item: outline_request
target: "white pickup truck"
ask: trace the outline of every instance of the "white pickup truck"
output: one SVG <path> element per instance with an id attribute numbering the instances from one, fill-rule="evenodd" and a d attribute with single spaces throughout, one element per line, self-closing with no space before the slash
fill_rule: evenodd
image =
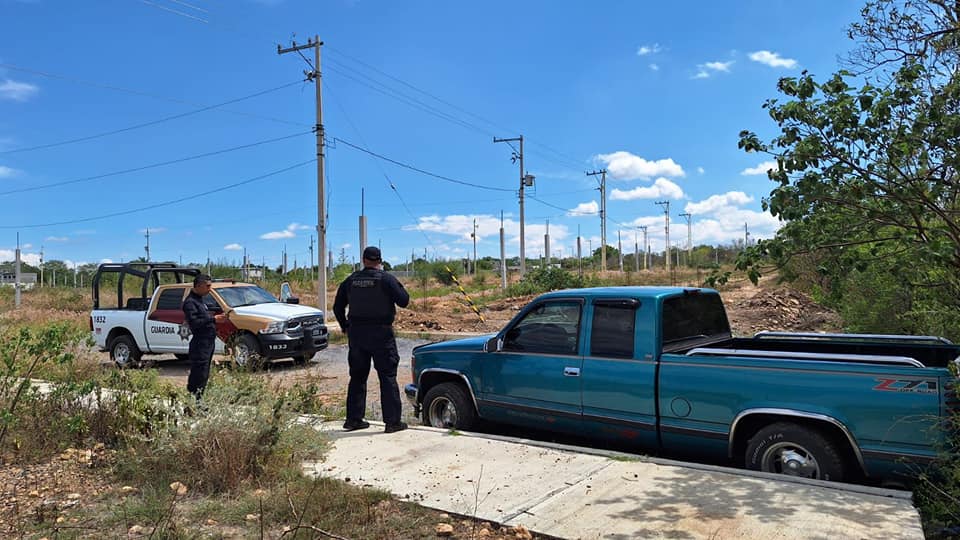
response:
<path id="1" fill-rule="evenodd" d="M 182 303 L 192 286 L 193 277 L 201 273 L 199 269 L 179 267 L 164 263 L 100 264 L 93 280 L 93 310 L 90 317 L 90 328 L 97 345 L 101 350 L 110 352 L 111 358 L 119 367 L 140 365 L 144 355 L 171 354 L 186 360 L 191 335 L 184 321 Z M 305 363 L 328 345 L 328 333 L 322 310 L 298 304 L 296 297 L 288 297 L 282 302 L 257 285 L 235 281 L 215 280 L 211 293 L 203 298 L 211 312 L 227 313 L 227 321 L 217 324 L 216 354 L 228 354 L 235 365 L 254 368 L 276 359 L 291 358 L 296 362 Z M 106 286 L 116 289 L 116 303 L 111 307 L 101 306 L 100 289 Z M 124 279 L 128 277 L 137 278 L 135 285 Z"/>

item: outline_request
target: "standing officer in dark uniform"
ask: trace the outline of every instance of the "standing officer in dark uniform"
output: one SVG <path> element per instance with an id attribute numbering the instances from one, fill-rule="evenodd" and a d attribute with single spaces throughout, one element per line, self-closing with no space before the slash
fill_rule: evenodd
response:
<path id="1" fill-rule="evenodd" d="M 334 314 L 342 330 L 347 333 L 349 344 L 348 360 L 350 377 L 347 396 L 347 417 L 343 427 L 347 431 L 367 428 L 370 424 L 364 420 L 366 407 L 367 381 L 370 369 L 371 357 L 379 378 L 381 405 L 386 434 L 406 429 L 408 425 L 401 421 L 401 403 L 399 389 L 396 379 L 399 356 L 392 327 L 396 312 L 395 306 L 406 307 L 409 303 L 409 295 L 401 283 L 394 277 L 381 269 L 381 252 L 376 246 L 365 247 L 362 255 L 363 269 L 352 274 L 339 286 L 333 308 Z M 349 304 L 349 317 L 345 311 Z"/>
<path id="2" fill-rule="evenodd" d="M 222 314 L 211 315 L 202 298 L 208 294 L 212 287 L 212 277 L 202 274 L 195 277 L 192 289 L 184 301 L 182 307 L 185 317 L 185 322 L 190 328 L 192 335 L 189 345 L 190 372 L 188 377 L 187 390 L 199 400 L 209 378 L 210 365 L 215 348 L 216 336 L 216 323 L 223 322 L 226 316 Z"/>

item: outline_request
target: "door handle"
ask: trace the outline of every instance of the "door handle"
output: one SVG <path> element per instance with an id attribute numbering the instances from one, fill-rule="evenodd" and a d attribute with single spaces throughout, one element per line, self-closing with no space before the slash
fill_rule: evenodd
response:
<path id="1" fill-rule="evenodd" d="M 564 370 L 564 376 L 574 377 L 578 377 L 580 374 L 580 368 L 574 367 L 565 367 Z"/>

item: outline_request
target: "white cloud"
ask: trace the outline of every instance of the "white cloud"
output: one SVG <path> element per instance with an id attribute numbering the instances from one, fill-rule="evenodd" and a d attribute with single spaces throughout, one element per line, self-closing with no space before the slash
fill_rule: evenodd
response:
<path id="1" fill-rule="evenodd" d="M 45 241 L 50 242 L 66 242 L 70 239 L 69 238 L 65 236 L 61 237 L 53 236 L 49 236 L 45 238 Z"/>
<path id="2" fill-rule="evenodd" d="M 735 191 L 722 194 L 713 195 L 702 201 L 693 203 L 688 203 L 685 207 L 685 212 L 695 215 L 711 214 L 725 208 L 736 206 L 741 206 L 752 202 L 754 199 L 743 192 Z"/>
<path id="3" fill-rule="evenodd" d="M 658 64 L 654 63 L 650 63 L 649 66 L 649 68 L 653 71 L 658 71 L 660 70 L 660 66 Z"/>
<path id="4" fill-rule="evenodd" d="M 9 167 L 0 165 L 0 178 L 11 178 L 18 175 L 20 171 Z"/>
<path id="5" fill-rule="evenodd" d="M 657 43 L 650 45 L 644 45 L 640 46 L 637 50 L 637 56 L 644 56 L 657 53 L 661 51 L 661 46 Z"/>
<path id="6" fill-rule="evenodd" d="M 603 162 L 611 177 L 620 180 L 649 179 L 657 176 L 674 177 L 681 177 L 685 175 L 683 168 L 670 158 L 650 161 L 626 151 L 617 151 L 609 154 L 598 154 L 595 159 Z"/>
<path id="7" fill-rule="evenodd" d="M 764 64 L 773 67 L 782 67 L 792 69 L 797 66 L 797 60 L 781 57 L 778 53 L 764 50 L 760 50 L 749 54 L 750 60 Z"/>
<path id="8" fill-rule="evenodd" d="M 653 199 L 665 197 L 675 199 L 681 199 L 684 195 L 683 190 L 675 183 L 665 178 L 658 178 L 651 187 L 638 187 L 631 190 L 626 190 L 614 189 L 611 194 L 611 200 L 617 200 Z"/>
<path id="9" fill-rule="evenodd" d="M 697 167 L 697 172 L 702 175 L 705 174 L 705 169 L 702 167 Z"/>
<path id="10" fill-rule="evenodd" d="M 761 163 L 754 167 L 744 169 L 740 174 L 743 175 L 766 175 L 768 170 L 778 168 L 777 162 L 773 161 L 766 161 Z"/>
<path id="11" fill-rule="evenodd" d="M 225 250 L 232 251 L 241 251 L 244 247 L 237 243 L 231 243 L 226 245 L 222 248 Z"/>
<path id="12" fill-rule="evenodd" d="M 26 101 L 38 92 L 39 88 L 35 85 L 16 81 L 9 79 L 5 79 L 0 84 L 0 99 L 4 99 L 22 102 Z"/>
<path id="13" fill-rule="evenodd" d="M 707 69 L 720 72 L 729 72 L 732 65 L 733 65 L 734 61 L 722 62 L 717 61 L 715 62 L 708 62 L 702 65 Z"/>
<path id="14" fill-rule="evenodd" d="M 105 259 L 101 259 L 100 263 L 102 264 L 106 264 L 113 263 L 113 260 L 109 258 L 103 258 Z"/>
<path id="15" fill-rule="evenodd" d="M 296 237 L 296 230 L 306 230 L 311 228 L 308 226 L 299 224 L 294 222 L 289 224 L 285 230 L 281 231 L 276 231 L 265 233 L 259 236 L 262 239 L 271 240 L 292 238 Z"/>
<path id="16" fill-rule="evenodd" d="M 571 210 L 566 214 L 569 216 L 591 216 L 598 215 L 599 211 L 599 204 L 595 201 L 588 201 L 590 202 L 581 203 L 575 208 Z"/>
<path id="17" fill-rule="evenodd" d="M 34 266 L 38 266 L 40 263 L 40 257 L 39 253 L 26 253 L 21 250 L 21 262 Z M 15 250 L 9 249 L 0 249 L 0 263 L 9 262 L 15 262 L 16 258 Z"/>
<path id="18" fill-rule="evenodd" d="M 734 61 L 723 62 L 717 61 L 707 63 L 697 65 L 698 71 L 693 77 L 695 79 L 705 79 L 710 77 L 714 73 L 719 72 L 728 73 L 730 72 L 730 68 L 734 63 Z"/>

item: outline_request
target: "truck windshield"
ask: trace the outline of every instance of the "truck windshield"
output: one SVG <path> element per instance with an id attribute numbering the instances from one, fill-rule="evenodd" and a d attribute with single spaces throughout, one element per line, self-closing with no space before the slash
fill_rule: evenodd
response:
<path id="1" fill-rule="evenodd" d="M 228 306 L 233 308 L 265 303 L 274 303 L 279 301 L 274 296 L 267 291 L 257 286 L 235 286 L 231 287 L 216 288 L 216 291 Z"/>
<path id="2" fill-rule="evenodd" d="M 663 345 L 699 339 L 715 338 L 719 337 L 730 338 L 730 326 L 721 300 L 718 294 L 683 294 L 685 295 L 665 299 L 663 306 L 662 329 Z"/>

